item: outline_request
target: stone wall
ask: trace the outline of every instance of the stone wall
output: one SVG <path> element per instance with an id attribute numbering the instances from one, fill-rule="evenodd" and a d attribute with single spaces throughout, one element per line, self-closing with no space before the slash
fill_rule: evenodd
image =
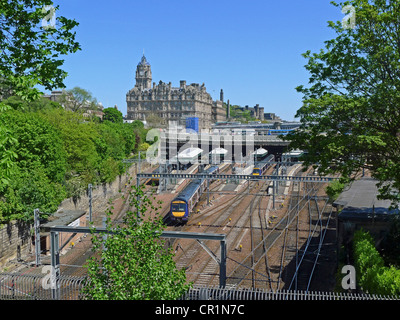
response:
<path id="1" fill-rule="evenodd" d="M 31 253 L 34 248 L 32 246 L 31 225 L 26 223 L 14 221 L 0 227 L 0 268 L 2 268 L 7 261 L 15 259 L 20 259 L 25 256 Z"/>
<path id="2" fill-rule="evenodd" d="M 34 254 L 34 238 L 32 229 L 33 225 L 15 221 L 13 221 L 0 227 L 0 268 L 1 270 L 8 261 L 16 259 L 25 259 L 29 255 Z M 124 191 L 126 188 L 125 184 L 129 184 L 129 176 L 136 177 L 136 165 L 134 164 L 129 167 L 128 174 L 119 175 L 114 182 L 93 187 L 92 192 L 92 206 L 93 218 L 102 217 L 109 206 L 108 202 L 111 198 L 113 200 L 121 195 L 120 191 Z M 88 196 L 85 192 L 76 202 L 71 198 L 64 200 L 60 205 L 58 210 L 84 210 L 89 212 L 89 200 Z M 150 165 L 144 161 L 141 166 L 141 170 L 146 170 Z M 136 180 L 132 180 L 132 184 L 136 184 Z"/>
<path id="3" fill-rule="evenodd" d="M 136 164 L 132 164 L 126 174 L 119 176 L 112 183 L 102 184 L 104 185 L 93 186 L 92 191 L 92 214 L 93 218 L 97 218 L 103 216 L 106 211 L 109 207 L 109 200 L 112 199 L 114 200 L 117 196 L 122 196 L 121 192 L 124 192 L 126 188 L 126 184 L 129 184 L 129 177 L 136 177 L 137 168 L 136 170 Z M 79 199 L 75 202 L 71 197 L 65 200 L 59 205 L 59 210 L 86 210 L 89 214 L 89 197 L 87 193 L 83 193 Z M 148 162 L 143 161 L 141 165 L 141 171 L 146 170 L 149 166 Z M 136 180 L 132 180 L 131 183 L 136 184 Z"/>

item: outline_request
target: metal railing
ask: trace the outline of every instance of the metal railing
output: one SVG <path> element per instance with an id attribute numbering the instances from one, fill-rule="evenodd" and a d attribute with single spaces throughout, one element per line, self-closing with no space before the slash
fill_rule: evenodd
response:
<path id="1" fill-rule="evenodd" d="M 187 292 L 182 298 L 182 300 L 399 300 L 400 297 L 369 294 L 361 293 L 348 293 L 330 292 L 290 291 L 283 290 L 277 291 L 273 291 L 265 289 L 237 288 L 202 287 L 194 287 Z"/>
<path id="2" fill-rule="evenodd" d="M 181 300 L 400 300 L 400 298 L 395 296 L 388 296 L 360 293 L 317 292 L 291 291 L 285 291 L 285 290 L 273 292 L 265 289 L 257 289 L 232 287 L 219 288 L 221 287 L 193 287 L 181 297 Z M 0 300 L 52 300 L 51 287 L 48 275 L 39 275 L 35 274 L 29 275 L 14 273 L 0 273 Z M 86 277 L 60 276 L 58 280 L 60 291 L 59 300 L 80 300 L 83 298 L 82 293 L 82 289 L 85 284 Z"/>
<path id="3" fill-rule="evenodd" d="M 52 300 L 52 290 L 50 276 L 44 274 L 40 275 L 33 274 L 29 275 L 13 273 L 14 274 L 2 273 L 0 276 L 0 300 Z M 81 300 L 81 290 L 86 280 L 86 277 L 61 276 L 58 279 L 59 290 L 60 294 L 60 300 Z"/>

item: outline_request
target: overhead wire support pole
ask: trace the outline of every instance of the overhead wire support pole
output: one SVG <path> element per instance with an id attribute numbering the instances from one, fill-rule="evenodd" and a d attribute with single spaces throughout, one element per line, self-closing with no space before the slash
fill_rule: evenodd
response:
<path id="1" fill-rule="evenodd" d="M 40 240 L 40 222 L 39 209 L 34 209 L 34 224 L 35 244 L 35 262 L 36 266 L 42 265 L 41 264 L 41 260 L 40 253 L 41 255 Z"/>
<path id="2" fill-rule="evenodd" d="M 140 195 L 138 191 L 139 191 L 140 185 L 140 177 L 137 176 L 136 180 L 136 184 L 137 200 L 137 218 L 140 219 L 139 205 L 140 199 Z"/>
<path id="3" fill-rule="evenodd" d="M 60 290 L 59 278 L 60 274 L 59 245 L 59 232 L 57 231 L 51 231 L 50 233 L 51 249 L 50 247 L 51 255 L 51 275 L 50 279 L 51 285 L 51 291 L 52 289 L 51 295 L 53 300 L 59 300 L 60 298 Z"/>
<path id="4" fill-rule="evenodd" d="M 59 299 L 60 296 L 59 291 L 59 284 L 58 280 L 60 275 L 59 264 L 59 242 L 58 238 L 59 232 L 86 233 L 90 232 L 111 234 L 115 233 L 105 228 L 98 228 L 92 229 L 88 227 L 51 226 L 53 227 L 46 227 L 45 230 L 50 231 L 51 245 L 50 251 L 51 255 L 51 262 L 52 270 L 54 270 L 55 280 L 55 284 L 56 284 L 52 290 L 52 299 Z M 226 234 L 202 233 L 173 231 L 163 231 L 160 236 L 167 238 L 197 239 L 202 240 L 211 240 L 220 241 L 220 287 L 226 287 L 226 261 L 227 257 L 226 238 Z"/>
<path id="5" fill-rule="evenodd" d="M 89 222 L 92 222 L 92 184 L 88 184 L 88 189 L 89 205 Z"/>

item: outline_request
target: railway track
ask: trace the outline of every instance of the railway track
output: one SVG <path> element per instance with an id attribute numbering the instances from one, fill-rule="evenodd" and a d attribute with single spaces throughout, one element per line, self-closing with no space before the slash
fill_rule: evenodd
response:
<path id="1" fill-rule="evenodd" d="M 308 292 L 312 287 L 313 282 L 315 279 L 314 275 L 320 258 L 323 254 L 324 248 L 326 244 L 324 242 L 326 233 L 333 218 L 333 207 L 329 204 L 327 200 L 319 200 L 316 198 L 312 198 L 310 202 L 309 212 L 311 221 L 312 220 L 316 222 L 312 224 L 310 223 L 309 235 L 303 247 L 298 249 L 299 256 L 296 262 L 295 269 L 293 272 L 293 276 L 288 282 L 287 289 L 302 290 Z"/>
<path id="2" fill-rule="evenodd" d="M 248 285 L 250 274 L 252 282 L 251 285 L 255 288 L 254 274 L 259 275 L 259 283 L 264 279 L 264 285 L 272 290 L 282 288 L 281 282 L 284 272 L 287 273 L 285 266 L 290 259 L 291 262 L 296 254 L 299 243 L 299 228 L 300 214 L 307 206 L 310 199 L 318 190 L 314 187 L 301 195 L 298 185 L 292 184 L 292 194 L 286 214 L 275 225 L 272 229 L 268 229 L 264 237 L 242 261 L 237 262 L 237 265 L 228 277 L 228 283 L 235 286 L 240 285 Z M 270 265 L 269 261 L 276 259 L 279 255 L 279 261 L 274 269 Z M 257 258 L 253 258 L 258 255 L 255 254 L 257 250 L 263 253 Z M 280 252 L 276 248 L 281 248 Z M 260 250 L 262 246 L 263 250 Z"/>
<path id="3" fill-rule="evenodd" d="M 184 231 L 208 232 L 219 233 L 225 233 L 227 238 L 227 243 L 231 244 L 236 242 L 245 229 L 252 229 L 248 227 L 251 216 L 252 209 L 256 208 L 262 197 L 251 195 L 255 191 L 257 195 L 266 182 L 248 181 L 249 185 L 244 187 L 248 190 L 234 195 L 225 195 L 225 202 L 206 208 L 200 215 L 193 215 L 189 220 L 189 224 L 182 226 L 177 230 Z M 198 242 L 192 241 L 190 244 L 182 245 L 185 241 L 179 241 L 179 246 L 174 246 L 176 249 L 176 260 L 178 268 L 186 267 L 189 280 L 193 281 L 197 284 L 206 285 L 217 284 L 218 267 L 218 263 L 206 253 Z M 219 246 L 211 242 L 207 242 L 206 244 L 214 252 L 215 256 L 219 256 Z M 243 206 L 244 202 L 247 209 L 245 214 L 240 214 L 237 209 L 241 205 Z M 210 190 L 217 190 L 217 183 L 210 186 Z M 192 268 L 196 263 L 196 269 Z"/>
<path id="4" fill-rule="evenodd" d="M 199 214 L 193 214 L 186 225 L 170 225 L 169 228 L 173 230 L 199 232 L 222 233 L 226 234 L 228 249 L 228 264 L 230 264 L 227 280 L 227 285 L 236 286 L 240 285 L 275 290 L 285 288 L 298 289 L 310 287 L 312 277 L 318 265 L 318 260 L 323 243 L 314 239 L 317 233 L 324 237 L 324 226 L 318 217 L 323 215 L 328 222 L 331 216 L 326 205 L 318 215 L 315 197 L 317 190 L 311 188 L 301 190 L 298 185 L 292 183 L 290 201 L 285 215 L 275 220 L 273 225 L 269 224 L 264 214 L 267 203 L 266 198 L 267 182 L 250 181 L 248 186 L 244 186 L 241 192 L 212 199 L 213 204 L 209 206 L 203 204 L 207 202 L 205 192 L 199 205 L 204 205 Z M 219 285 L 219 265 L 203 248 L 199 242 L 194 240 L 172 239 L 167 243 L 175 249 L 175 259 L 177 267 L 186 269 L 188 281 L 192 281 L 197 285 Z M 299 229 L 306 230 L 303 222 L 305 213 L 308 212 L 309 236 L 305 242 L 303 238 L 299 237 Z M 240 259 L 233 259 L 229 252 L 237 251 L 238 244 L 242 242 L 249 247 L 247 251 L 243 251 Z M 203 243 L 219 258 L 219 243 L 210 241 Z M 223 181 L 216 181 L 210 184 L 210 191 L 211 199 L 218 191 Z M 278 247 L 282 248 L 279 254 L 279 268 L 274 267 L 273 260 L 277 258 L 271 253 Z M 79 275 L 76 269 L 69 268 L 68 274 Z M 152 194 L 151 187 L 145 191 L 148 196 Z M 311 224 L 311 221 L 320 221 L 316 224 Z M 166 207 L 163 214 L 168 215 Z M 73 260 L 67 264 L 76 264 Z M 238 210 L 240 206 L 245 209 Z"/>
<path id="5" fill-rule="evenodd" d="M 199 231 L 195 229 L 201 229 L 201 232 L 225 233 L 227 236 L 227 242 L 231 244 L 241 231 L 241 227 L 246 225 L 248 217 L 245 215 L 234 217 L 234 212 L 238 205 L 244 201 L 247 196 L 246 193 L 242 193 L 235 197 L 231 197 L 224 205 L 213 208 L 205 213 L 189 220 L 188 225 L 183 226 L 178 230 L 185 231 Z M 191 275 L 190 280 L 196 283 L 207 285 L 213 282 L 217 273 L 218 264 L 204 252 L 200 244 L 196 241 L 191 241 L 188 245 L 187 249 L 184 249 L 182 243 L 188 241 L 179 241 L 181 250 L 176 257 L 177 268 L 188 266 L 187 273 Z M 219 250 L 218 246 L 210 241 L 208 241 L 204 244 L 214 251 L 215 255 L 219 256 Z M 191 272 L 192 264 L 198 263 L 195 273 Z M 255 186 L 255 182 L 250 183 Z M 198 257 L 199 253 L 202 258 Z"/>

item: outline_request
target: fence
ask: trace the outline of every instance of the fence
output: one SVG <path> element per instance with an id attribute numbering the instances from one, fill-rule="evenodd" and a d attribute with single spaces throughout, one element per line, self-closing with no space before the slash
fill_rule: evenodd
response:
<path id="1" fill-rule="evenodd" d="M 196 287 L 189 290 L 182 298 L 182 300 L 399 300 L 399 297 L 391 296 L 374 295 L 362 293 L 350 293 L 328 292 L 316 292 L 294 291 L 289 291 L 283 290 L 274 292 L 266 289 L 236 288 L 203 287 L 202 287 Z"/>
<path id="2" fill-rule="evenodd" d="M 368 294 L 352 293 L 322 292 L 282 291 L 273 292 L 265 289 L 235 288 L 203 287 L 194 287 L 181 297 L 181 300 L 399 300 L 399 297 Z M 46 275 L 31 275 L 2 273 L 0 276 L 0 300 L 52 300 L 52 291 Z M 86 280 L 86 277 L 61 276 L 58 280 L 60 291 L 60 300 L 79 300 L 83 298 L 81 292 Z"/>
<path id="3" fill-rule="evenodd" d="M 52 300 L 52 294 L 50 277 L 44 274 L 42 275 L 35 275 L 13 274 L 2 273 L 0 276 L 0 300 Z M 86 279 L 85 277 L 61 276 L 58 280 L 60 296 L 60 300 L 81 300 L 81 289 L 82 289 Z"/>

